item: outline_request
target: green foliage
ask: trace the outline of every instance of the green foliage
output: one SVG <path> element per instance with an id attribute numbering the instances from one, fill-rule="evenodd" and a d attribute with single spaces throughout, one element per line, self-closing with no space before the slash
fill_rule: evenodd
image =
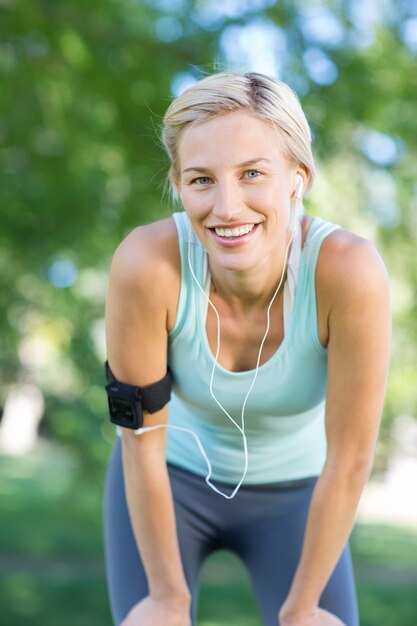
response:
<path id="1" fill-rule="evenodd" d="M 41 387 L 48 401 L 43 431 L 76 447 L 85 461 L 99 466 L 105 458 L 113 432 L 105 422 L 106 406 L 99 390 L 103 383 L 103 316 L 107 274 L 113 250 L 126 233 L 137 225 L 168 215 L 172 209 L 161 194 L 168 163 L 157 138 L 161 119 L 172 96 L 173 82 L 182 72 L 195 77 L 215 66 L 242 69 L 225 43 L 227 36 L 238 43 L 240 33 L 252 24 L 272 26 L 286 42 L 274 59 L 282 65 L 281 76 L 297 89 L 315 133 L 315 146 L 320 176 L 307 202 L 308 212 L 321 215 L 374 240 L 385 260 L 391 278 L 395 324 L 392 368 L 384 417 L 388 422 L 401 413 L 417 414 L 417 344 L 415 328 L 417 309 L 416 217 L 417 121 L 415 106 L 417 79 L 415 48 L 404 43 L 404 26 L 413 15 L 413 3 L 385 3 L 375 18 L 362 32 L 354 18 L 356 2 L 317 2 L 317 8 L 332 12 L 344 34 L 334 41 L 315 38 L 305 26 L 309 11 L 300 3 L 266 1 L 219 3 L 208 0 L 174 2 L 135 0 L 62 0 L 0 0 L 0 85 L 0 306 L 3 321 L 0 339 L 1 400 L 3 404 L 13 383 L 31 379 Z M 319 52 L 336 68 L 338 78 L 325 84 L 312 79 L 306 59 Z M 366 149 L 375 137 L 389 142 L 395 156 L 382 164 Z"/>
<path id="2" fill-rule="evenodd" d="M 37 447 L 37 453 L 23 460 L 0 456 L 0 498 L 3 504 L 0 520 L 0 554 L 49 558 L 58 554 L 60 558 L 95 557 L 102 554 L 101 516 L 103 475 L 98 479 L 91 471 L 87 473 L 81 469 L 76 457 L 63 447 L 57 448 L 44 444 Z"/>

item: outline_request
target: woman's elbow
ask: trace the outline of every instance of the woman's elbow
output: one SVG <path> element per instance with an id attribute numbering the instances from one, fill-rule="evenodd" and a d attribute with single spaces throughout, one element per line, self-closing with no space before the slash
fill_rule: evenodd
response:
<path id="1" fill-rule="evenodd" d="M 373 452 L 365 453 L 351 450 L 344 453 L 338 452 L 333 452 L 328 454 L 325 465 L 325 469 L 331 473 L 343 477 L 347 482 L 349 486 L 357 483 L 365 483 L 369 479 L 373 466 Z"/>

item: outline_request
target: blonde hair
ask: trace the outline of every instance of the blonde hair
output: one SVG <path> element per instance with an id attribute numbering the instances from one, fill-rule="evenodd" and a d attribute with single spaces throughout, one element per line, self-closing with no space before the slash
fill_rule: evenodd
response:
<path id="1" fill-rule="evenodd" d="M 162 140 L 171 162 L 168 180 L 174 197 L 178 197 L 175 186 L 180 178 L 179 149 L 180 142 L 185 129 L 219 115 L 240 110 L 244 110 L 271 125 L 276 129 L 283 154 L 291 163 L 304 166 L 308 176 L 308 188 L 311 187 L 315 174 L 315 168 L 311 145 L 311 131 L 297 95 L 286 83 L 259 73 L 249 73 L 243 74 L 223 72 L 208 76 L 189 87 L 184 93 L 173 101 L 167 110 L 163 120 Z"/>

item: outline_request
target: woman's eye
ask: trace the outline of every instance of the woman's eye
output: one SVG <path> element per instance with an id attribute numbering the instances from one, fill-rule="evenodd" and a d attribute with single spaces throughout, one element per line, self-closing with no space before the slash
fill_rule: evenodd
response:
<path id="1" fill-rule="evenodd" d="M 249 170 L 245 172 L 244 176 L 247 178 L 251 179 L 256 178 L 262 174 L 257 170 Z"/>
<path id="2" fill-rule="evenodd" d="M 211 179 L 209 177 L 203 176 L 205 177 L 200 177 L 196 178 L 191 182 L 198 185 L 205 185 L 210 183 Z"/>

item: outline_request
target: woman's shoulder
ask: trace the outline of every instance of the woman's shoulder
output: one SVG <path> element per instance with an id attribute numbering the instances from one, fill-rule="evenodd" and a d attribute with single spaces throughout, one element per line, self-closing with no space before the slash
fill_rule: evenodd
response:
<path id="1" fill-rule="evenodd" d="M 167 266 L 174 265 L 179 258 L 177 230 L 173 218 L 169 217 L 144 225 L 139 226 L 133 229 L 120 243 L 116 249 L 113 257 L 113 261 L 121 265 L 124 271 L 131 273 L 140 270 L 152 273 L 162 267 L 166 268 Z"/>
<path id="2" fill-rule="evenodd" d="M 177 231 L 173 217 L 169 217 L 149 224 L 136 227 L 121 241 L 114 253 L 111 266 L 111 274 L 117 280 L 123 282 L 126 286 L 149 292 L 148 288 L 161 293 L 165 287 L 170 285 L 180 274 L 180 258 Z"/>
<path id="3" fill-rule="evenodd" d="M 317 264 L 316 281 L 318 288 L 331 299 L 343 300 L 356 297 L 370 297 L 372 293 L 376 294 L 387 290 L 388 280 L 386 268 L 381 256 L 375 245 L 367 239 L 342 228 L 336 228 L 323 240 Z"/>

